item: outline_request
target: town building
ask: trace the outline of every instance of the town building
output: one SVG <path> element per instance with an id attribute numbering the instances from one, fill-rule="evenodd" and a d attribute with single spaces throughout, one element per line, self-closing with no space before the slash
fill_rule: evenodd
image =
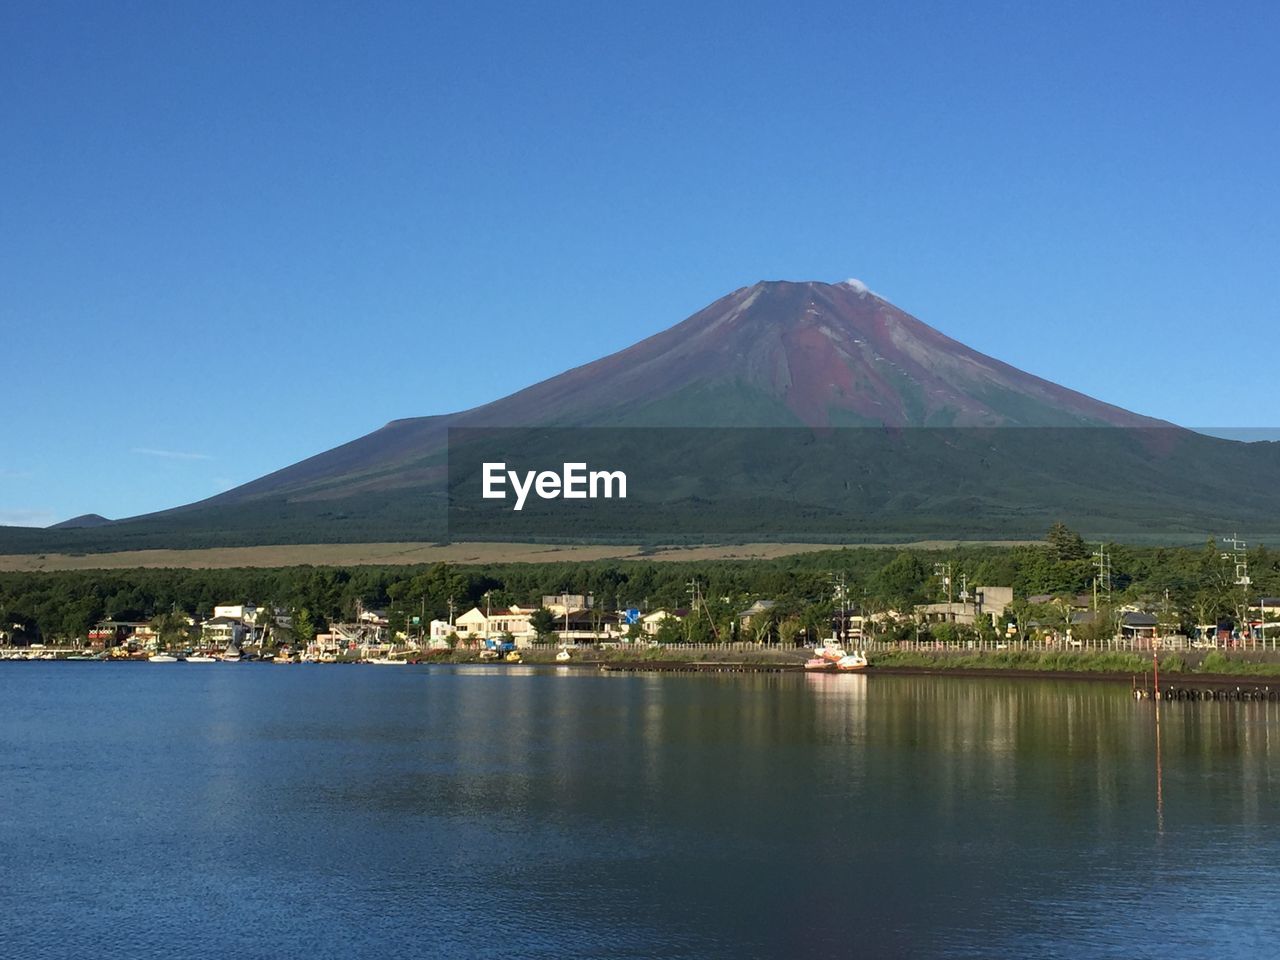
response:
<path id="1" fill-rule="evenodd" d="M 964 626 L 974 626 L 984 617 L 993 627 L 997 624 L 1013 601 L 1013 588 L 1000 586 L 977 586 L 970 592 L 962 592 L 961 597 L 949 602 L 940 602 L 918 605 L 913 608 L 918 619 L 928 623 L 951 623 Z"/>
<path id="2" fill-rule="evenodd" d="M 639 621 L 644 634 L 649 637 L 656 636 L 665 621 L 672 619 L 682 622 L 688 615 L 690 610 L 682 608 L 672 609 L 673 610 L 659 609 L 642 616 Z"/>

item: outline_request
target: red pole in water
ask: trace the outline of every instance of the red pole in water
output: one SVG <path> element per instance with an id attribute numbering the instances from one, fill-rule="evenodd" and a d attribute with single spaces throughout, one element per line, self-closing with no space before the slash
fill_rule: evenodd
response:
<path id="1" fill-rule="evenodd" d="M 1154 686 L 1153 697 L 1157 700 L 1161 699 L 1159 684 L 1158 661 L 1158 642 L 1153 640 L 1153 658 Z"/>

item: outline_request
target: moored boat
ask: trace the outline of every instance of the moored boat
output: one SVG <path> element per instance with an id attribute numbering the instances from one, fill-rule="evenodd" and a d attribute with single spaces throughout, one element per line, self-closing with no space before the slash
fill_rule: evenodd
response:
<path id="1" fill-rule="evenodd" d="M 852 672 L 865 670 L 868 665 L 868 661 L 864 654 L 858 650 L 853 653 L 847 655 L 838 660 L 835 665 L 838 672 Z"/>
<path id="2" fill-rule="evenodd" d="M 839 640 L 833 637 L 823 641 L 820 645 L 814 647 L 814 654 L 815 658 L 820 658 L 832 663 L 838 662 L 841 658 L 848 656 L 848 652 L 843 647 Z"/>
<path id="3" fill-rule="evenodd" d="M 836 663 L 823 657 L 814 657 L 807 660 L 804 665 L 805 671 L 831 671 L 834 667 Z"/>
<path id="4" fill-rule="evenodd" d="M 158 653 L 152 655 L 148 658 L 148 662 L 157 663 L 173 663 L 178 662 L 178 658 L 171 655 Z"/>
<path id="5" fill-rule="evenodd" d="M 191 663 L 212 663 L 217 662 L 217 658 L 213 656 L 201 654 L 194 654 L 186 657 L 186 662 Z"/>

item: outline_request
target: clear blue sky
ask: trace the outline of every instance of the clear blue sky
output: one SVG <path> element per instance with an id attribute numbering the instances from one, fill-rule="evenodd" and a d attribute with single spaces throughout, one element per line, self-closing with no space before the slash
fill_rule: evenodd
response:
<path id="1" fill-rule="evenodd" d="M 43 523 L 91 510 L 119 517 L 199 499 L 375 429 L 390 419 L 468 408 L 615 350 L 672 324 L 729 290 L 762 279 L 863 279 L 887 298 L 958 339 L 1020 367 L 1117 404 L 1192 426 L 1278 424 L 1277 329 L 1280 318 L 1280 15 L 1275 4 L 779 3 L 38 3 L 13 0 L 0 6 L 0 318 L 6 377 L 0 436 L 0 522 Z"/>

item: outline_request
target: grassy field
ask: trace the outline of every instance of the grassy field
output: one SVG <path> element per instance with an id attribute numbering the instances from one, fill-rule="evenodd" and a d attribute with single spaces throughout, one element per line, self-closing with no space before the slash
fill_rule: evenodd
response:
<path id="1" fill-rule="evenodd" d="M 842 549 L 842 544 L 758 543 L 727 546 L 643 547 L 632 545 L 569 545 L 514 543 L 370 543 L 366 544 L 326 544 L 236 547 L 190 550 L 145 550 L 111 553 L 77 554 L 22 554 L 0 555 L 0 571 L 35 571 L 158 568 L 215 569 L 254 567 L 266 568 L 303 565 L 338 566 L 417 564 L 442 562 L 476 564 L 613 560 L 702 561 L 734 559 L 768 559 L 808 552 Z M 951 549 L 962 541 L 933 540 L 904 544 L 850 544 L 850 548 L 900 547 L 918 549 Z M 1023 542 L 963 541 L 966 546 L 998 545 L 1011 546 Z"/>

